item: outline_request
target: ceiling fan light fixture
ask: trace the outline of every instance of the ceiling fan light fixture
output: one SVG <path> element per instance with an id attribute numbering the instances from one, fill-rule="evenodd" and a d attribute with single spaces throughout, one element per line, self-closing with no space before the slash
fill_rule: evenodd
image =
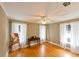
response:
<path id="1" fill-rule="evenodd" d="M 46 24 L 45 20 L 44 22 L 43 20 L 42 24 Z"/>
<path id="2" fill-rule="evenodd" d="M 42 22 L 41 20 L 42 24 L 46 24 L 46 17 L 45 16 L 41 16 Z"/>
<path id="3" fill-rule="evenodd" d="M 46 24 L 46 21 L 44 20 L 43 19 L 42 24 Z"/>

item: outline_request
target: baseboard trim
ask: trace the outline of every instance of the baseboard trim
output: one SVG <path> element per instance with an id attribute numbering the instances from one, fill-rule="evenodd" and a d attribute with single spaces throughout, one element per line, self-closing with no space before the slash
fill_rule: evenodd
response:
<path id="1" fill-rule="evenodd" d="M 48 41 L 48 42 L 61 48 L 65 50 L 71 50 L 69 48 L 65 48 L 61 46 L 58 44 Z"/>
<path id="2" fill-rule="evenodd" d="M 50 43 L 62 48 L 60 45 L 49 41 L 47 42 Z"/>
<path id="3" fill-rule="evenodd" d="M 5 58 L 6 57 L 8 57 L 9 50 L 7 50 Z"/>
<path id="4" fill-rule="evenodd" d="M 75 52 L 67 48 L 66 49 L 62 47 L 58 44 L 48 41 L 47 42 L 57 46 L 65 50 L 69 50 L 73 53 L 79 54 L 78 52 Z"/>

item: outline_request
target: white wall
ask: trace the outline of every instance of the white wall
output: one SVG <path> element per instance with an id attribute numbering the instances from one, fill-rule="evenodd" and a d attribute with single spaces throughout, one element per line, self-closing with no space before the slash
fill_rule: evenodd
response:
<path id="1" fill-rule="evenodd" d="M 55 24 L 51 24 L 47 25 L 47 40 L 53 43 L 55 43 L 59 45 L 60 43 L 60 33 L 59 24 L 57 23 L 53 23 Z"/>
<path id="2" fill-rule="evenodd" d="M 39 36 L 39 24 L 32 23 L 28 23 L 27 26 L 27 34 L 28 38 L 34 35 Z"/>
<path id="3" fill-rule="evenodd" d="M 8 19 L 1 6 L 0 4 L 0 56 L 4 57 L 5 56 L 6 56 L 8 44 Z"/>

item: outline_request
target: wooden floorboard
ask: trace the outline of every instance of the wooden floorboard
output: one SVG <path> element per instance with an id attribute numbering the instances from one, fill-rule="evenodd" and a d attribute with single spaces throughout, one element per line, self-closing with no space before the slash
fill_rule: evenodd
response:
<path id="1" fill-rule="evenodd" d="M 9 55 L 7 56 L 12 57 L 79 57 L 79 54 L 72 53 L 72 52 L 59 47 L 50 43 L 49 43 L 45 42 L 47 43 L 43 43 L 40 45 L 38 44 L 31 46 L 31 48 L 26 47 L 28 48 L 22 48 L 18 50 L 9 52 Z"/>

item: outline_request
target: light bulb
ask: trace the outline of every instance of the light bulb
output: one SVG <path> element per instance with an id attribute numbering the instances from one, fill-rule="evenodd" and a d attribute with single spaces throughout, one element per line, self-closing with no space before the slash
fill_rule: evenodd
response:
<path id="1" fill-rule="evenodd" d="M 46 24 L 46 21 L 42 21 L 42 24 Z"/>

